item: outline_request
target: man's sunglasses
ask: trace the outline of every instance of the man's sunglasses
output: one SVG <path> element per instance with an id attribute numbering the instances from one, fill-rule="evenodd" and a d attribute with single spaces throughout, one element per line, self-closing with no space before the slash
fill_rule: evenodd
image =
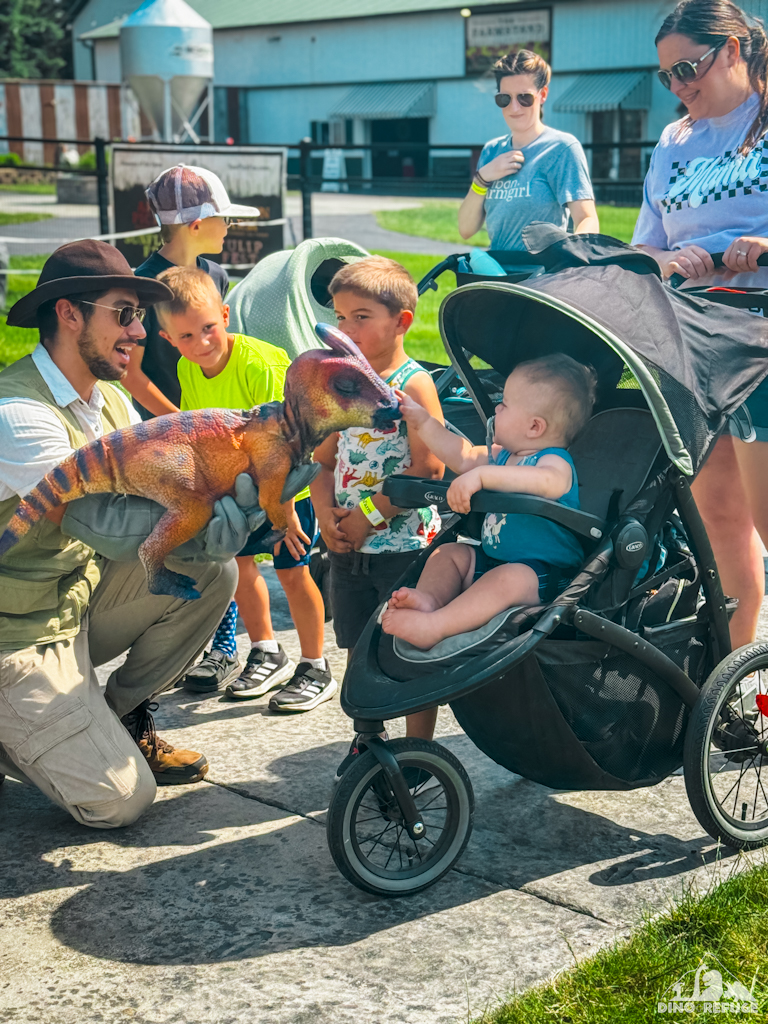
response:
<path id="1" fill-rule="evenodd" d="M 536 93 L 521 93 L 516 96 L 517 101 L 521 107 L 529 108 L 533 105 L 536 98 Z M 495 95 L 495 101 L 497 106 L 501 108 L 507 107 L 510 103 L 512 99 L 512 95 L 500 92 Z"/>
<path id="2" fill-rule="evenodd" d="M 698 77 L 698 69 L 702 62 L 711 55 L 718 53 L 728 40 L 726 39 L 712 47 L 696 61 L 681 60 L 674 63 L 670 69 L 659 69 L 658 74 L 659 79 L 666 89 L 671 89 L 672 77 L 683 83 L 690 83 Z M 714 59 L 702 74 L 702 78 L 708 71 L 714 63 Z"/>
<path id="3" fill-rule="evenodd" d="M 122 328 L 126 328 L 136 319 L 141 323 L 144 321 L 147 310 L 144 308 L 130 306 L 114 307 L 99 303 L 91 302 L 87 300 L 79 300 L 84 304 L 90 305 L 113 310 L 118 313 L 118 323 Z"/>

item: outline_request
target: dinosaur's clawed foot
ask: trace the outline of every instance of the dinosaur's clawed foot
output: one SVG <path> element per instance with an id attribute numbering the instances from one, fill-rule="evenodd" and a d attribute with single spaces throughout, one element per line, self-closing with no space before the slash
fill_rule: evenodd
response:
<path id="1" fill-rule="evenodd" d="M 199 599 L 201 595 L 195 586 L 196 582 L 193 578 L 171 571 L 164 566 L 151 573 L 148 572 L 148 585 L 150 593 L 157 595 L 163 595 L 185 600 L 194 600 Z"/>

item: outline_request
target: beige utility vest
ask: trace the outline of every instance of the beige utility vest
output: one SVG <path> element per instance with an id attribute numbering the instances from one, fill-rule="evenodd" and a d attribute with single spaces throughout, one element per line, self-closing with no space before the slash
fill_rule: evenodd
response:
<path id="1" fill-rule="evenodd" d="M 68 639 L 77 634 L 92 593 L 99 581 L 101 560 L 90 547 L 63 534 L 59 527 L 44 517 L 34 525 L 24 537 L 0 559 L 0 650 L 16 649 Z M 88 441 L 73 411 L 58 405 L 31 357 L 27 356 L 0 372 L 0 399 L 21 398 L 41 402 L 53 411 L 65 427 L 71 447 L 78 449 Z M 126 403 L 114 386 L 100 381 L 97 385 L 105 400 L 101 416 L 104 433 L 130 425 L 130 418 Z M 0 502 L 0 534 L 4 531 L 20 501 L 15 496 Z"/>

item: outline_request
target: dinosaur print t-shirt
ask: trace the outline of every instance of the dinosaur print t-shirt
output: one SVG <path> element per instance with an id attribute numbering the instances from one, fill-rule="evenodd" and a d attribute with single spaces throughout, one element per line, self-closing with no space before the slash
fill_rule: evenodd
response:
<path id="1" fill-rule="evenodd" d="M 336 464 L 334 473 L 336 502 L 339 507 L 354 509 L 366 498 L 380 491 L 386 477 L 403 472 L 412 462 L 405 421 L 401 420 L 387 430 L 351 428 L 339 433 Z M 435 506 L 409 510 L 390 519 L 386 530 L 371 532 L 359 550 L 366 553 L 390 553 L 417 550 L 427 546 L 440 529 L 440 519 Z M 417 362 L 409 358 L 385 382 L 392 387 L 402 389 L 411 376 L 418 372 L 426 372 Z"/>
<path id="2" fill-rule="evenodd" d="M 645 182 L 643 203 L 633 237 L 633 244 L 643 244 L 670 251 L 696 244 L 711 253 L 724 252 L 736 238 L 746 235 L 768 237 L 768 145 L 765 136 L 744 156 L 739 149 L 759 109 L 759 98 L 753 93 L 745 102 L 724 116 L 696 121 L 686 127 L 680 120 L 666 127 L 653 153 Z M 729 276 L 729 283 L 749 287 L 768 287 L 768 267 L 757 272 Z M 698 279 L 696 286 L 717 282 L 718 275 L 712 275 L 712 280 Z"/>

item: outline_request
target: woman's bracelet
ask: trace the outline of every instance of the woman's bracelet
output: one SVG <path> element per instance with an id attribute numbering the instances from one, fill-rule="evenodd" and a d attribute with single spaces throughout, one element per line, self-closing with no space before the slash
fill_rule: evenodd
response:
<path id="1" fill-rule="evenodd" d="M 487 195 L 488 191 L 488 187 L 481 187 L 474 179 L 471 185 L 471 190 L 475 193 L 481 196 Z"/>
<path id="2" fill-rule="evenodd" d="M 482 176 L 479 171 L 476 170 L 474 177 L 477 182 L 483 187 L 487 188 L 491 187 L 492 182 L 486 181 Z"/>

